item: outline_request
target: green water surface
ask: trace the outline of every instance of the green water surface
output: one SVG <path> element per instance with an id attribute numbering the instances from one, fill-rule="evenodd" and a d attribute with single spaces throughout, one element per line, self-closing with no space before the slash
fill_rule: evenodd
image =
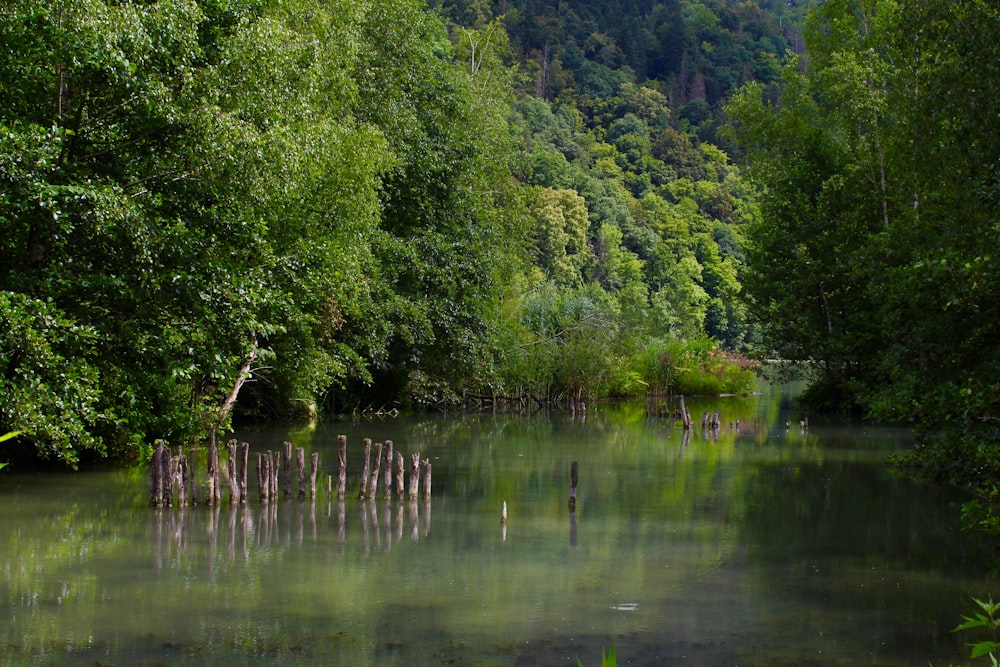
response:
<path id="1" fill-rule="evenodd" d="M 723 424 L 717 433 L 697 431 L 688 438 L 667 420 L 647 418 L 642 403 L 602 406 L 582 419 L 566 414 L 444 416 L 335 423 L 309 430 L 240 432 L 253 451 L 278 448 L 284 439 L 320 455 L 322 491 L 317 499 L 259 503 L 251 464 L 249 504 L 233 510 L 224 496 L 221 508 L 151 509 L 145 470 L 24 475 L 8 468 L 0 476 L 0 664 L 11 665 L 539 665 L 599 665 L 601 649 L 614 645 L 620 665 L 968 665 L 967 638 L 951 633 L 973 596 L 1000 595 L 1000 583 L 990 579 L 988 553 L 957 530 L 959 498 L 893 477 L 881 463 L 885 455 L 910 444 L 902 430 L 812 421 L 804 432 L 791 402 L 793 388 L 782 386 L 750 399 L 688 399 L 694 415 L 719 408 Z M 405 455 L 418 451 L 433 464 L 433 499 L 358 501 L 362 437 L 392 441 Z M 326 475 L 336 474 L 338 433 L 348 434 L 348 497 L 342 504 L 326 495 Z M 576 513 L 568 511 L 571 461 L 580 462 Z M 510 516 L 505 527 L 499 522 L 504 501 Z"/>

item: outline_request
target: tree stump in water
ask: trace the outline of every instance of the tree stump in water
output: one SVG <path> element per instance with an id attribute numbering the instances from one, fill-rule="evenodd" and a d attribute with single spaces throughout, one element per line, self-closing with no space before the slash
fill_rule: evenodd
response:
<path id="1" fill-rule="evenodd" d="M 283 461 L 284 472 L 283 497 L 287 499 L 292 497 L 292 462 L 293 448 L 292 443 L 287 441 L 283 443 L 284 448 Z"/>
<path id="2" fill-rule="evenodd" d="M 230 497 L 231 505 L 236 505 L 240 504 L 240 486 L 238 477 L 237 450 L 237 441 L 234 439 L 230 439 L 227 444 L 228 452 L 228 477 L 230 492 Z"/>
<path id="3" fill-rule="evenodd" d="M 397 496 L 400 500 L 403 498 L 405 491 L 405 485 L 404 481 L 405 477 L 405 469 L 404 458 L 401 452 L 396 452 L 395 456 L 396 460 L 396 473 L 395 471 Z"/>
<path id="4" fill-rule="evenodd" d="M 163 492 L 162 461 L 165 442 L 161 439 L 154 441 L 154 449 L 151 461 L 150 470 L 151 485 L 150 492 L 150 502 L 151 506 L 158 507 L 163 504 Z"/>
<path id="5" fill-rule="evenodd" d="M 361 500 L 365 499 L 370 468 L 370 456 L 371 444 L 372 442 L 370 438 L 363 438 L 363 469 L 360 481 L 360 488 L 358 498 Z"/>
<path id="6" fill-rule="evenodd" d="M 306 494 L 305 463 L 305 452 L 304 448 L 298 448 L 296 451 L 296 462 L 298 486 L 298 496 L 300 499 L 305 498 Z"/>
<path id="7" fill-rule="evenodd" d="M 312 452 L 310 459 L 311 463 L 310 468 L 309 497 L 311 498 L 315 498 L 317 494 L 317 477 L 319 466 L 319 454 L 316 452 Z"/>
<path id="8" fill-rule="evenodd" d="M 338 435 L 339 470 L 337 495 L 338 499 L 344 499 L 346 492 L 346 435 Z"/>
<path id="9" fill-rule="evenodd" d="M 408 496 L 410 500 L 416 500 L 419 495 L 420 454 L 419 452 L 418 452 L 411 455 L 411 471 Z"/>
<path id="10" fill-rule="evenodd" d="M 392 474 L 392 467 L 394 459 L 393 452 L 393 440 L 385 440 L 385 461 L 384 484 L 385 488 L 384 497 L 387 501 L 391 498 L 391 494 L 393 481 Z"/>
<path id="11" fill-rule="evenodd" d="M 381 462 L 383 447 L 383 443 L 375 443 L 373 457 L 373 464 L 368 485 L 367 497 L 373 500 L 377 492 L 378 479 L 380 474 Z"/>

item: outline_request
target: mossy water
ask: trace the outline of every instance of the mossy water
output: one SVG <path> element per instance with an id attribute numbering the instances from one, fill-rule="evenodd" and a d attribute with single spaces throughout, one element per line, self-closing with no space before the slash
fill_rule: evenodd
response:
<path id="1" fill-rule="evenodd" d="M 9 469 L 0 476 L 0 644 L 3 664 L 153 665 L 182 664 L 522 665 L 599 664 L 602 647 L 615 646 L 619 665 L 898 665 L 959 663 L 968 657 L 962 638 L 950 632 L 972 595 L 989 594 L 988 554 L 958 531 L 954 499 L 894 477 L 881 465 L 884 455 L 909 445 L 905 431 L 812 421 L 802 430 L 792 406 L 793 387 L 783 386 L 749 399 L 688 399 L 693 415 L 719 407 L 723 425 L 717 433 L 697 431 L 689 437 L 666 421 L 646 419 L 642 404 L 602 406 L 582 419 L 566 415 L 433 417 L 333 424 L 310 431 L 263 431 L 238 434 L 256 449 L 274 449 L 285 439 L 319 453 L 324 473 L 335 473 L 337 433 L 348 434 L 349 498 L 279 501 L 263 507 L 253 493 L 246 508 L 150 510 L 144 471 L 22 475 Z M 419 452 L 434 464 L 432 501 L 357 501 L 362 437 L 393 440 L 398 451 Z M 576 511 L 571 516 L 567 504 L 572 460 L 580 461 Z M 508 503 L 508 523 L 500 526 L 502 503 Z"/>

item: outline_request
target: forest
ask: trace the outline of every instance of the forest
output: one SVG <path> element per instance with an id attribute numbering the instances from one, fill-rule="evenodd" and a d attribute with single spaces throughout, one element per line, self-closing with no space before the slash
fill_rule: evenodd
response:
<path id="1" fill-rule="evenodd" d="M 988 527 L 996 489 L 1000 360 L 994 258 L 998 220 L 1000 10 L 972 0 L 857 0 L 736 2 L 731 0 L 496 0 L 347 2 L 343 0 L 11 0 L 0 7 L 0 431 L 21 433 L 3 446 L 71 466 L 93 459 L 142 460 L 155 438 L 194 442 L 239 420 L 307 419 L 367 409 L 453 409 L 502 400 L 576 404 L 659 391 L 714 393 L 747 391 L 756 359 L 800 360 L 816 371 L 809 404 L 912 425 L 920 443 L 901 468 L 974 491 L 983 503 L 969 506 L 969 520 Z"/>

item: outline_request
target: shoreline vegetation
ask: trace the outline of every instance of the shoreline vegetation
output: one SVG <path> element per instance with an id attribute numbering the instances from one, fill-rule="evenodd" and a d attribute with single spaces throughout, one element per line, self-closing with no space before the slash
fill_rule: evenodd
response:
<path id="1" fill-rule="evenodd" d="M 155 439 L 196 442 L 241 420 L 313 419 L 376 404 L 394 410 L 447 409 L 497 399 L 579 406 L 617 395 L 741 393 L 753 371 L 748 358 L 785 358 L 812 364 L 811 409 L 845 411 L 914 428 L 919 445 L 896 465 L 926 481 L 968 490 L 967 526 L 1000 534 L 1000 395 L 998 271 L 1000 120 L 993 110 L 1000 58 L 1000 10 L 975 0 L 926 0 L 910 8 L 889 0 L 656 1 L 610 12 L 606 2 L 399 0 L 331 6 L 318 0 L 190 0 L 179 3 L 11 0 L 0 11 L 0 273 L 0 432 L 23 432 L 4 444 L 71 468 L 95 458 L 127 463 L 149 459 Z"/>

